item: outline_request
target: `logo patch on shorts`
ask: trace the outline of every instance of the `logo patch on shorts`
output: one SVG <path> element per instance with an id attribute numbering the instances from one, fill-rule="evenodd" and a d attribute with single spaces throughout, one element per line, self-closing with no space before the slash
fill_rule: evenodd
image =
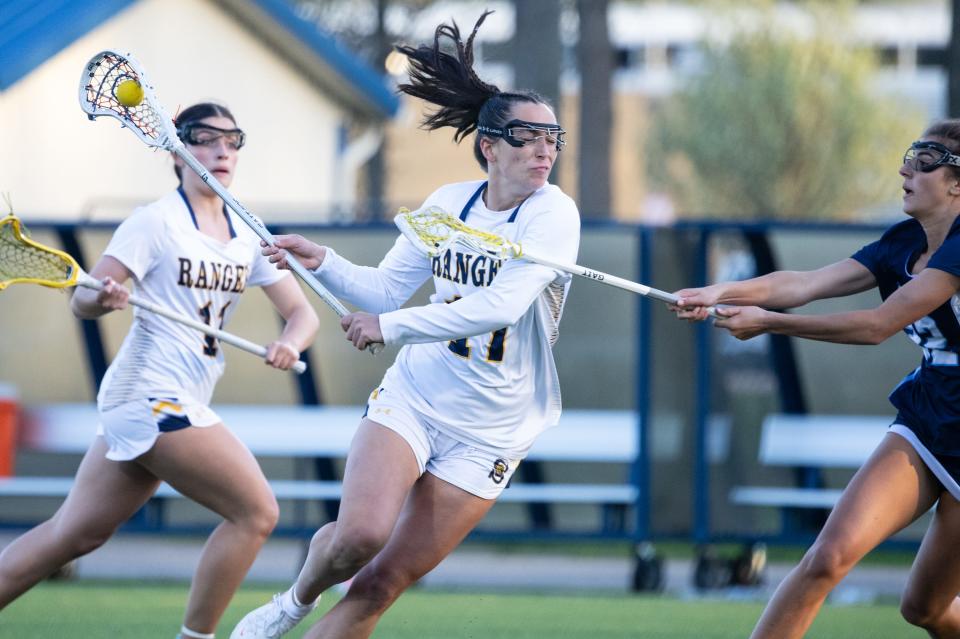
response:
<path id="1" fill-rule="evenodd" d="M 505 473 L 509 470 L 508 464 L 502 459 L 496 459 L 493 465 L 493 468 L 488 476 L 496 484 L 501 484 L 505 477 Z"/>
<path id="2" fill-rule="evenodd" d="M 170 398 L 149 398 L 152 413 L 160 432 L 170 432 L 183 429 L 192 425 L 191 421 L 184 412 L 183 406 L 176 399 Z"/>

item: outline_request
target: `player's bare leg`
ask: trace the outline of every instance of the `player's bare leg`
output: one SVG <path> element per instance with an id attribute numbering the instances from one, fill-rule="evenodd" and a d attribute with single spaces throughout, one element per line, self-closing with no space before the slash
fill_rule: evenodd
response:
<path id="1" fill-rule="evenodd" d="M 932 522 L 924 538 L 913 566 L 901 602 L 901 613 L 908 622 L 926 629 L 930 636 L 939 639 L 960 639 L 960 600 L 957 596 L 960 591 L 960 556 L 956 551 L 956 541 L 960 535 L 960 503 L 945 491 L 940 499 Z"/>
<path id="2" fill-rule="evenodd" d="M 356 575 L 347 593 L 304 637 L 308 639 L 362 639 L 370 636 L 381 616 L 404 591 L 431 570 L 453 551 L 486 514 L 495 502 L 475 496 L 426 472 L 415 485 L 390 540 L 380 553 Z"/>
<path id="3" fill-rule="evenodd" d="M 353 439 L 344 474 L 343 493 L 338 520 L 323 527 L 314 535 L 303 567 L 298 578 L 289 591 L 274 596 L 272 601 L 248 613 L 233 630 L 230 639 L 273 639 L 284 635 L 306 617 L 323 591 L 352 577 L 381 550 L 388 540 L 411 487 L 417 481 L 419 467 L 411 446 L 395 432 L 377 423 L 363 419 Z"/>
<path id="4" fill-rule="evenodd" d="M 329 587 L 352 577 L 382 549 L 389 539 L 408 494 L 418 477 L 419 467 L 410 445 L 392 430 L 364 418 L 353 440 L 344 473 L 343 495 L 337 521 L 326 525 L 317 532 L 311 542 L 307 558 L 296 583 L 296 596 L 302 602 L 312 602 Z"/>
<path id="5" fill-rule="evenodd" d="M 159 480 L 133 461 L 119 462 L 106 459 L 107 445 L 102 437 L 97 437 L 84 457 L 77 472 L 73 487 L 64 502 L 52 517 L 11 542 L 0 554 L 0 609 L 69 561 L 95 550 L 109 539 L 119 527 L 147 501 L 159 485 Z"/>
<path id="6" fill-rule="evenodd" d="M 810 626 L 828 594 L 860 559 L 884 540 L 928 511 L 939 496 L 940 486 L 908 442 L 897 434 L 888 434 L 861 469 L 855 474 L 813 545 L 780 585 L 764 611 L 753 632 L 752 639 L 788 639 L 802 637 Z"/>
<path id="7" fill-rule="evenodd" d="M 162 435 L 153 448 L 139 459 L 142 464 L 186 496 L 222 516 L 224 520 L 208 538 L 194 575 L 184 621 L 186 627 L 198 633 L 213 633 L 220 618 L 278 520 L 278 505 L 252 453 L 224 425 L 218 424 L 207 428 L 189 428 Z"/>

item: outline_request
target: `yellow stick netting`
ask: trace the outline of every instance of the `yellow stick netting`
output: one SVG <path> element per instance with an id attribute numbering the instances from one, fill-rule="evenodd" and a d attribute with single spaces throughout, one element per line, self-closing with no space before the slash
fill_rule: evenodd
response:
<path id="1" fill-rule="evenodd" d="M 421 211 L 411 212 L 406 209 L 400 209 L 400 215 L 406 226 L 427 246 L 437 248 L 455 240 L 473 247 L 481 251 L 504 257 L 520 257 L 520 247 L 499 235 L 468 226 L 458 218 L 436 207 L 430 207 Z"/>
<path id="2" fill-rule="evenodd" d="M 73 258 L 61 251 L 47 247 L 30 239 L 26 230 L 16 216 L 12 213 L 0 220 L 0 291 L 12 283 L 34 283 L 55 288 L 63 288 L 75 285 L 80 269 Z"/>

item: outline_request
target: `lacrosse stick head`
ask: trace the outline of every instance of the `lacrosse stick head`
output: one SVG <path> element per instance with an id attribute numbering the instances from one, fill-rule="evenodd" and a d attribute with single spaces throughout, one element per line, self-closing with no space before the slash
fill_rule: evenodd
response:
<path id="1" fill-rule="evenodd" d="M 129 55 L 125 55 L 112 50 L 105 50 L 95 55 L 84 67 L 79 84 L 79 98 L 81 107 L 91 119 L 101 116 L 113 117 L 149 146 L 171 151 L 180 143 L 173 122 L 163 110 L 140 64 Z M 117 91 L 121 84 L 130 80 L 138 83 L 143 91 L 143 97 L 139 104 L 127 107 L 117 98 Z"/>
<path id="2" fill-rule="evenodd" d="M 76 261 L 67 253 L 45 246 L 30 239 L 29 234 L 18 217 L 12 213 L 0 220 L 0 291 L 13 283 L 34 283 L 53 288 L 64 288 L 76 285 L 82 271 Z"/>
<path id="3" fill-rule="evenodd" d="M 520 246 L 502 236 L 468 226 L 458 218 L 435 206 L 415 211 L 401 208 L 394 221 L 405 237 L 427 256 L 436 257 L 443 253 L 453 244 L 459 244 L 497 259 L 508 259 L 520 257 L 522 253 Z"/>

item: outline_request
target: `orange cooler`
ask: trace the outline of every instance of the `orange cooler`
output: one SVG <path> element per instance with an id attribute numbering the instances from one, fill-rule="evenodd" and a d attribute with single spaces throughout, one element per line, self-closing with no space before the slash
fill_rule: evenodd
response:
<path id="1" fill-rule="evenodd" d="M 11 476 L 14 471 L 14 465 L 17 441 L 18 409 L 17 395 L 13 386 L 0 383 L 0 477 Z"/>

